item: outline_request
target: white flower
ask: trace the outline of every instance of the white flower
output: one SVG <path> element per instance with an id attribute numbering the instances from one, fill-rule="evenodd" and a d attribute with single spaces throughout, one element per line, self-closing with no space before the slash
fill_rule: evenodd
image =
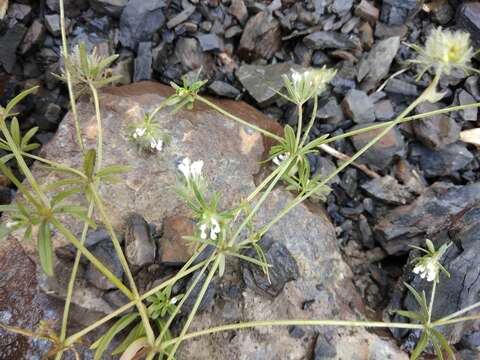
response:
<path id="1" fill-rule="evenodd" d="M 435 280 L 437 276 L 439 269 L 436 259 L 432 258 L 428 258 L 423 262 L 418 264 L 414 267 L 413 271 L 415 274 L 419 274 L 422 279 L 425 279 L 430 282 Z"/>
<path id="2" fill-rule="evenodd" d="M 17 221 L 8 221 L 5 226 L 9 229 L 11 229 L 18 225 L 20 223 Z"/>
<path id="3" fill-rule="evenodd" d="M 278 166 L 285 160 L 289 158 L 290 154 L 288 151 L 287 153 L 281 154 L 280 154 L 276 156 L 272 159 L 273 163 L 277 165 Z"/>
<path id="4" fill-rule="evenodd" d="M 187 157 L 182 160 L 182 161 L 178 166 L 179 171 L 183 174 L 186 179 L 196 179 L 200 177 L 203 166 L 203 162 L 202 160 L 191 162 L 191 160 Z"/>
<path id="5" fill-rule="evenodd" d="M 151 148 L 156 150 L 158 151 L 162 151 L 163 147 L 163 141 L 161 140 L 155 140 L 153 137 L 150 143 Z"/>
<path id="6" fill-rule="evenodd" d="M 419 76 L 423 75 L 423 73 L 433 66 L 437 72 L 442 71 L 448 76 L 453 68 L 457 68 L 466 72 L 471 69 L 470 64 L 472 58 L 474 54 L 473 48 L 471 47 L 470 36 L 467 32 L 457 31 L 442 30 L 442 28 L 438 28 L 431 31 L 425 43 L 424 47 L 413 45 L 410 46 L 419 53 L 418 59 L 410 61 L 422 65 Z"/>
<path id="7" fill-rule="evenodd" d="M 178 299 L 178 297 L 176 296 L 174 298 L 173 296 L 170 300 L 170 303 L 173 305 L 177 303 Z"/>
<path id="8" fill-rule="evenodd" d="M 139 136 L 140 137 L 144 136 L 146 132 L 146 128 L 136 128 L 134 133 L 133 136 L 136 140 Z"/>
<path id="9" fill-rule="evenodd" d="M 200 236 L 203 240 L 207 239 L 207 230 L 210 230 L 209 238 L 212 240 L 217 240 L 218 236 L 218 235 L 221 231 L 221 228 L 219 223 L 217 219 L 213 216 L 209 218 L 205 221 L 205 222 L 201 224 L 199 228 L 200 230 Z"/>

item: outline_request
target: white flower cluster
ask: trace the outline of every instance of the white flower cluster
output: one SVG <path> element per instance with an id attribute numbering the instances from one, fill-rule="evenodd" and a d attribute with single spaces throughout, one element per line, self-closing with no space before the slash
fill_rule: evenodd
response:
<path id="1" fill-rule="evenodd" d="M 412 273 L 419 274 L 422 279 L 425 279 L 430 282 L 435 280 L 437 276 L 439 269 L 438 261 L 434 258 L 429 257 L 425 259 L 425 261 L 418 263 L 414 268 Z"/>
<path id="2" fill-rule="evenodd" d="M 288 152 L 287 152 L 283 154 L 280 154 L 276 156 L 272 159 L 272 161 L 275 165 L 279 166 L 282 162 L 290 157 L 290 153 Z"/>
<path id="3" fill-rule="evenodd" d="M 149 140 L 150 144 L 150 148 L 153 150 L 162 151 L 163 147 L 163 141 L 159 139 L 155 139 L 153 136 L 149 135 L 150 139 Z M 147 129 L 144 127 L 138 127 L 140 128 L 136 128 L 132 136 L 136 140 L 147 136 Z"/>
<path id="4" fill-rule="evenodd" d="M 209 235 L 210 239 L 215 240 L 216 240 L 221 230 L 220 225 L 218 221 L 215 217 L 210 217 L 208 220 L 200 225 L 200 236 L 203 240 L 207 239 L 207 234 L 208 230 L 210 230 L 210 234 Z"/>
<path id="5" fill-rule="evenodd" d="M 179 171 L 180 171 L 187 180 L 192 179 L 196 179 L 200 177 L 201 175 L 202 169 L 204 164 L 202 160 L 195 161 L 193 162 L 187 157 L 182 160 L 182 161 L 178 166 Z"/>

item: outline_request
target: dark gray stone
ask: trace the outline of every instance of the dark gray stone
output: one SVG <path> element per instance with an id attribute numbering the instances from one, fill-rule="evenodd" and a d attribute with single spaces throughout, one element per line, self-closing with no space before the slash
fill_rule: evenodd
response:
<path id="1" fill-rule="evenodd" d="M 18 47 L 22 41 L 27 30 L 25 26 L 20 23 L 16 23 L 6 31 L 0 39 L 0 63 L 4 69 L 7 73 L 11 73 L 15 65 L 17 57 L 16 56 L 16 52 Z"/>
<path id="2" fill-rule="evenodd" d="M 177 14 L 175 16 L 168 20 L 167 25 L 166 23 L 167 28 L 171 29 L 183 23 L 188 20 L 189 17 L 195 12 L 196 8 L 193 6 L 189 6 L 184 9 L 184 10 Z"/>
<path id="3" fill-rule="evenodd" d="M 50 15 L 45 15 L 45 25 L 48 31 L 55 37 L 61 36 L 60 35 L 61 31 L 60 24 L 60 16 L 57 14 L 52 14 Z"/>
<path id="4" fill-rule="evenodd" d="M 267 276 L 259 266 L 246 261 L 242 262 L 242 268 L 243 278 L 247 286 L 262 295 L 267 297 L 274 298 L 280 294 L 287 282 L 295 280 L 299 277 L 299 270 L 295 259 L 283 244 L 268 238 L 263 238 L 259 243 L 264 253 L 267 262 L 270 266 L 268 270 L 270 276 Z M 245 255 L 256 258 L 256 252 L 250 249 Z"/>
<path id="5" fill-rule="evenodd" d="M 175 47 L 175 54 L 181 63 L 187 70 L 191 70 L 199 68 L 203 63 L 204 59 L 204 55 L 197 40 L 194 38 L 186 37 L 182 37 L 177 40 Z"/>
<path id="6" fill-rule="evenodd" d="M 366 182 L 361 185 L 361 188 L 365 191 L 371 196 L 386 203 L 396 205 L 404 205 L 412 200 L 412 195 L 406 186 L 400 184 L 396 179 L 389 175 L 386 176 L 375 178 Z"/>
<path id="7" fill-rule="evenodd" d="M 252 60 L 260 58 L 269 59 L 281 48 L 281 31 L 280 24 L 277 19 L 267 12 L 262 11 L 249 19 L 244 29 L 239 45 L 238 52 L 241 57 L 247 60 Z"/>
<path id="8" fill-rule="evenodd" d="M 436 115 L 431 117 L 414 121 L 412 125 L 415 135 L 423 144 L 433 149 L 437 149 L 449 144 L 456 142 L 460 136 L 461 126 L 456 123 L 455 120 L 447 115 Z M 416 109 L 417 114 L 429 112 L 442 108 L 443 106 L 437 103 L 423 102 Z"/>
<path id="9" fill-rule="evenodd" d="M 24 55 L 31 51 L 34 51 L 41 47 L 43 44 L 45 37 L 46 30 L 43 22 L 38 19 L 35 19 L 30 26 L 27 31 L 19 48 L 19 52 Z"/>
<path id="10" fill-rule="evenodd" d="M 152 58 L 152 48 L 151 50 L 152 42 L 140 42 L 138 45 L 137 57 L 135 58 L 134 65 L 134 74 L 133 81 L 151 80 L 153 71 L 152 66 L 153 59 Z"/>
<path id="11" fill-rule="evenodd" d="M 130 265 L 136 269 L 152 263 L 155 261 L 156 249 L 155 243 L 152 238 L 151 230 L 149 225 L 141 215 L 134 213 L 128 217 L 125 233 L 125 255 Z"/>
<path id="12" fill-rule="evenodd" d="M 398 207 L 387 214 L 377 222 L 374 229 L 377 241 L 379 241 L 383 248 L 391 255 L 405 252 L 410 250 L 410 245 L 424 245 L 425 237 L 436 233 L 446 225 L 450 218 L 464 209 L 469 205 L 480 201 L 480 183 L 476 183 L 463 186 L 457 186 L 447 183 L 436 183 L 431 186 L 420 196 L 415 201 L 408 205 Z"/>
<path id="13" fill-rule="evenodd" d="M 312 33 L 304 38 L 303 41 L 307 47 L 315 50 L 322 49 L 353 49 L 357 48 L 360 44 L 358 38 L 352 35 L 348 35 L 336 32 L 330 31 L 318 31 L 313 33 Z"/>
<path id="14" fill-rule="evenodd" d="M 471 108 L 469 109 L 461 110 L 460 113 L 463 120 L 468 121 L 477 121 L 478 115 L 478 108 Z M 466 91 L 465 90 L 461 90 L 458 94 L 458 101 L 460 105 L 464 105 L 476 103 L 476 101 L 472 95 Z"/>
<path id="15" fill-rule="evenodd" d="M 417 0 L 404 0 L 400 1 L 394 0 L 383 0 L 381 9 L 381 13 L 380 17 L 382 21 L 389 24 L 394 25 L 404 24 L 408 20 L 409 16 L 413 15 L 417 7 Z"/>
<path id="16" fill-rule="evenodd" d="M 318 106 L 317 115 L 316 117 L 321 120 L 326 120 L 330 123 L 339 124 L 344 120 L 344 115 L 342 110 L 335 97 L 333 96 L 328 97 L 328 98 L 320 100 Z"/>
<path id="17" fill-rule="evenodd" d="M 374 105 L 372 99 L 364 92 L 359 90 L 351 89 L 346 95 L 342 103 L 342 107 L 347 117 L 351 118 L 354 122 L 358 124 L 365 123 L 369 123 L 375 121 Z"/>
<path id="18" fill-rule="evenodd" d="M 387 100 L 382 100 L 374 104 L 374 108 L 375 116 L 376 119 L 382 121 L 387 121 L 393 119 L 395 115 L 395 110 L 394 112 L 393 106 L 390 100 L 386 99 Z"/>
<path id="19" fill-rule="evenodd" d="M 386 86 L 385 87 L 385 91 L 389 93 L 404 95 L 409 96 L 417 96 L 419 93 L 418 89 L 416 85 L 397 78 L 393 78 L 388 81 Z"/>
<path id="20" fill-rule="evenodd" d="M 100 12 L 105 13 L 111 16 L 115 17 L 119 17 L 127 4 L 128 0 L 90 0 L 91 7 Z"/>
<path id="21" fill-rule="evenodd" d="M 201 49 L 204 51 L 221 50 L 223 47 L 223 41 L 218 35 L 211 33 L 208 34 L 203 34 L 197 35 L 197 38 L 200 44 Z"/>
<path id="22" fill-rule="evenodd" d="M 452 6 L 446 1 L 443 1 L 438 3 L 437 2 L 436 6 L 432 6 L 431 17 L 433 21 L 440 25 L 446 25 L 451 21 L 455 14 L 455 12 Z"/>
<path id="23" fill-rule="evenodd" d="M 386 78 L 389 73 L 391 65 L 398 51 L 400 44 L 400 37 L 394 36 L 376 42 L 372 49 L 369 53 L 364 64 L 365 68 L 365 76 L 360 79 L 363 88 L 370 89 L 376 86 L 380 80 Z"/>
<path id="24" fill-rule="evenodd" d="M 469 32 L 477 48 L 480 44 L 480 3 L 476 2 L 464 2 L 457 11 L 456 24 L 457 27 L 466 31 Z"/>
<path id="25" fill-rule="evenodd" d="M 420 167 L 426 177 L 432 177 L 454 175 L 453 173 L 464 168 L 472 161 L 474 157 L 464 144 L 453 143 L 438 150 L 433 150 L 418 144 L 413 144 L 411 152 L 411 157 Z"/>
<path id="26" fill-rule="evenodd" d="M 352 8 L 353 4 L 353 0 L 334 0 L 333 4 L 331 6 L 331 10 L 335 13 L 339 14 L 343 14 L 350 10 Z"/>
<path id="27" fill-rule="evenodd" d="M 154 33 L 158 31 L 164 24 L 165 18 L 162 9 L 166 5 L 164 0 L 151 0 L 147 1 L 141 0 L 129 0 L 126 6 L 123 10 L 120 18 L 119 31 L 120 29 L 119 39 L 123 46 L 135 50 L 139 42 L 150 41 Z"/>
<path id="28" fill-rule="evenodd" d="M 91 253 L 109 269 L 116 277 L 122 279 L 123 271 L 120 261 L 115 252 L 112 242 L 103 241 L 89 249 Z M 86 268 L 85 277 L 89 283 L 101 290 L 111 290 L 117 287 L 109 281 L 93 264 L 89 262 Z"/>
<path id="29" fill-rule="evenodd" d="M 25 4 L 13 3 L 9 5 L 7 15 L 11 18 L 25 23 L 30 21 L 29 20 L 31 19 L 32 11 L 32 7 Z"/>
<path id="30" fill-rule="evenodd" d="M 332 359 L 336 358 L 337 354 L 337 352 L 335 346 L 331 344 L 327 341 L 323 335 L 319 335 L 315 343 L 314 354 L 313 360 L 319 360 Z"/>
<path id="31" fill-rule="evenodd" d="M 214 81 L 209 85 L 209 89 L 214 93 L 219 96 L 230 98 L 235 98 L 240 95 L 240 91 L 231 85 L 225 82 L 216 80 L 217 81 Z"/>
<path id="32" fill-rule="evenodd" d="M 190 295 L 185 301 L 180 313 L 185 314 L 189 314 L 192 309 L 199 294 L 207 278 L 207 274 L 204 273 L 200 275 L 200 271 L 198 269 L 190 279 L 185 287 L 185 291 L 191 287 L 198 276 L 200 276 L 200 278 Z M 214 282 L 210 282 L 203 298 L 199 305 L 198 310 L 200 312 L 208 310 L 213 304 L 215 295 L 217 290 Z"/>

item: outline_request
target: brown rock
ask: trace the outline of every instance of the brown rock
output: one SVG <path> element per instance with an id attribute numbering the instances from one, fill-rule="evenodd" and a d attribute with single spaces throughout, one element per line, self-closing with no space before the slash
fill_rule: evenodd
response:
<path id="1" fill-rule="evenodd" d="M 244 0 L 232 0 L 229 10 L 230 12 L 240 23 L 244 23 L 248 17 L 248 11 L 246 6 L 244 2 Z"/>
<path id="2" fill-rule="evenodd" d="M 163 236 L 159 242 L 160 262 L 169 265 L 177 265 L 184 264 L 193 255 L 193 247 L 188 245 L 188 244 L 183 237 L 193 235 L 195 228 L 195 224 L 190 217 L 182 216 L 173 216 L 165 219 L 164 222 L 164 229 Z"/>
<path id="3" fill-rule="evenodd" d="M 361 1 L 355 8 L 354 14 L 362 19 L 371 23 L 371 24 L 375 24 L 377 21 L 379 17 L 379 11 L 372 3 L 367 0 L 361 0 Z"/>
<path id="4" fill-rule="evenodd" d="M 281 35 L 280 24 L 272 15 L 265 12 L 260 12 L 248 20 L 240 40 L 239 51 L 239 55 L 245 59 L 256 59 L 260 58 L 269 59 L 280 49 L 281 43 Z"/>

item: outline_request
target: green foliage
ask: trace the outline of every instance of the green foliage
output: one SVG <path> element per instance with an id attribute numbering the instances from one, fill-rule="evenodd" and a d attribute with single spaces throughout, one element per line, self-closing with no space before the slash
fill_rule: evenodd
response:
<path id="1" fill-rule="evenodd" d="M 39 127 L 34 127 L 29 130 L 22 136 L 20 130 L 20 128 L 17 117 L 13 116 L 10 126 L 10 132 L 13 140 L 20 151 L 26 153 L 38 148 L 41 145 L 37 143 L 30 143 L 30 141 L 37 132 Z M 0 149 L 10 152 L 12 152 L 11 147 L 6 140 L 0 138 Z M 14 158 L 14 154 L 10 153 L 1 157 L 0 160 L 1 162 L 5 163 Z"/>

